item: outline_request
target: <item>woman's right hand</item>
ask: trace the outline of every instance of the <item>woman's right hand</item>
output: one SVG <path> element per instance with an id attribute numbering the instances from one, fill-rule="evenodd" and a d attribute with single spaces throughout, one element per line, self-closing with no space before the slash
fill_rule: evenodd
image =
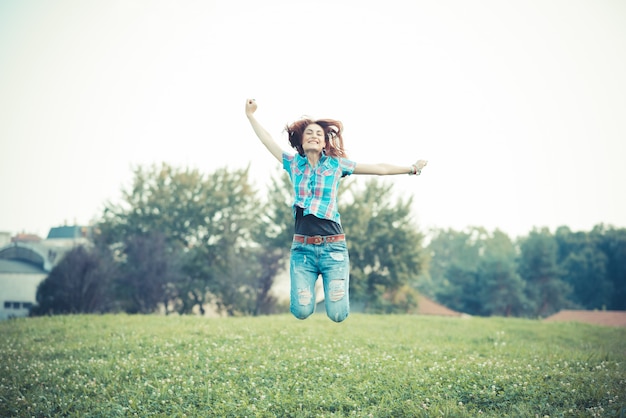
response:
<path id="1" fill-rule="evenodd" d="M 257 105 L 255 99 L 248 99 L 246 100 L 246 104 L 245 111 L 247 116 L 251 116 L 257 109 Z"/>

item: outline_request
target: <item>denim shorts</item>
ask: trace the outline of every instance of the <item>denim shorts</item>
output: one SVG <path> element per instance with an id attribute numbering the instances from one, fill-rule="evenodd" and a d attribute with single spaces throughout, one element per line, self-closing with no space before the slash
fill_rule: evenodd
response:
<path id="1" fill-rule="evenodd" d="M 345 320 L 349 313 L 349 258 L 346 241 L 342 241 L 317 245 L 313 244 L 306 244 L 294 241 L 290 253 L 290 277 L 291 281 L 290 302 L 290 310 L 295 317 L 302 319 L 309 317 L 315 310 L 315 283 L 319 276 L 322 275 L 326 313 L 331 320 L 338 322 Z"/>

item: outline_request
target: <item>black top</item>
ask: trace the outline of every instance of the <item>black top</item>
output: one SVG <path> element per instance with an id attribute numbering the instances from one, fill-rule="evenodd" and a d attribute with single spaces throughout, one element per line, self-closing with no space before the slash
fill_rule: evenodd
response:
<path id="1" fill-rule="evenodd" d="M 296 205 L 295 230 L 296 234 L 308 236 L 318 236 L 316 235 L 324 236 L 342 234 L 344 233 L 341 225 L 333 221 L 319 218 L 311 214 L 304 216 L 303 213 L 304 209 Z"/>

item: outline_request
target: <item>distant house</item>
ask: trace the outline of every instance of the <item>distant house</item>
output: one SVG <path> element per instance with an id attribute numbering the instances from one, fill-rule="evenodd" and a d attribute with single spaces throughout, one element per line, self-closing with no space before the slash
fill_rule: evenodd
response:
<path id="1" fill-rule="evenodd" d="M 62 258 L 65 253 L 77 245 L 90 243 L 92 231 L 90 227 L 74 226 L 52 227 L 46 239 L 30 234 L 19 234 L 9 239 L 7 233 L 0 233 L 0 320 L 16 317 L 28 316 L 31 307 L 36 304 L 36 294 L 38 285 L 46 278 L 52 269 Z"/>

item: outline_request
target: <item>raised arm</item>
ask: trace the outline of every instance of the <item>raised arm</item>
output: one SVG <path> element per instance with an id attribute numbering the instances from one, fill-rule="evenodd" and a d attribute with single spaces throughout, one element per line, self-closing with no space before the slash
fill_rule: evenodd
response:
<path id="1" fill-rule="evenodd" d="M 259 123 L 254 116 L 254 113 L 257 109 L 257 105 L 255 99 L 247 99 L 246 102 L 245 113 L 254 131 L 263 144 L 278 161 L 282 163 L 282 158 L 283 150 L 275 141 L 272 137 Z"/>
<path id="2" fill-rule="evenodd" d="M 421 174 L 421 170 L 427 165 L 427 160 L 418 160 L 415 164 L 408 166 L 399 166 L 385 163 L 373 164 L 365 164 L 357 163 L 355 168 L 352 174 L 384 175 L 393 175 L 404 174 L 417 175 Z"/>

